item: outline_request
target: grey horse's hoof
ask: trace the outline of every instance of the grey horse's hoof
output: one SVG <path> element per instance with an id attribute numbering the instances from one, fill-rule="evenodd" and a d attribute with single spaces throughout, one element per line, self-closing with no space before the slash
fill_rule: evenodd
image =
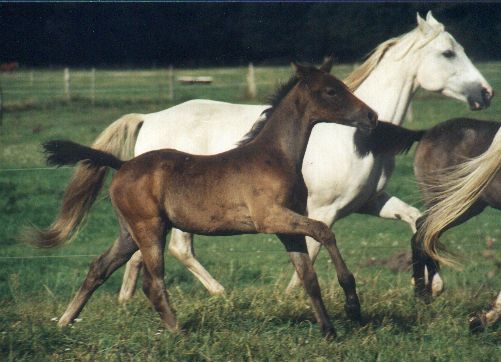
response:
<path id="1" fill-rule="evenodd" d="M 471 333 L 479 333 L 485 330 L 485 329 L 487 322 L 484 314 L 482 313 L 475 313 L 470 316 L 468 321 L 469 323 L 469 328 Z"/>

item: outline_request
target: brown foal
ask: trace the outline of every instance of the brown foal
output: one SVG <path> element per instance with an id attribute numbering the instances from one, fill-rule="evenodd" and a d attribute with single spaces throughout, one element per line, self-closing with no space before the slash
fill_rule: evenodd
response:
<path id="1" fill-rule="evenodd" d="M 171 309 L 164 280 L 164 250 L 166 235 L 173 226 L 187 232 L 208 235 L 228 235 L 248 233 L 275 233 L 283 243 L 311 301 L 316 319 L 324 336 L 334 336 L 335 332 L 323 303 L 317 277 L 307 252 L 305 236 L 313 237 L 326 247 L 335 266 L 338 280 L 346 295 L 345 311 L 352 318 L 360 318 L 360 306 L 353 275 L 348 269 L 337 247 L 334 235 L 324 223 L 306 218 L 307 189 L 300 171 L 308 139 L 314 124 L 321 122 L 333 122 L 357 127 L 364 132 L 370 132 L 377 124 L 377 114 L 352 94 L 342 82 L 318 68 L 296 65 L 296 76 L 278 93 L 265 120 L 258 122 L 236 149 L 210 156 L 197 156 L 169 149 L 150 152 L 124 162 L 107 153 L 65 141 L 53 141 L 45 144 L 49 162 L 59 165 L 72 164 L 83 160 L 91 167 L 111 167 L 117 169 L 110 188 L 111 199 L 120 221 L 120 235 L 111 248 L 94 261 L 83 284 L 59 321 L 62 327 L 74 320 L 95 290 L 139 248 L 144 258 L 143 289 L 169 330 L 175 331 L 180 327 Z M 35 243 L 49 245 L 51 241 L 43 240 L 46 230 L 36 234 Z"/>

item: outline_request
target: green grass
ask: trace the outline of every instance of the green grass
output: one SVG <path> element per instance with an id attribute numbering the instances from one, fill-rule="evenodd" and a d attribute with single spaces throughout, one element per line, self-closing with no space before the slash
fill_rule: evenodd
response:
<path id="1" fill-rule="evenodd" d="M 72 169 L 15 170 L 21 168 L 45 167 L 39 143 L 54 138 L 66 138 L 88 144 L 112 121 L 129 112 L 144 113 L 156 111 L 186 99 L 200 97 L 246 103 L 243 85 L 223 87 L 244 82 L 246 69 L 240 68 L 220 69 L 182 70 L 183 74 L 215 76 L 215 86 L 176 86 L 174 102 L 168 102 L 155 88 L 162 71 L 104 71 L 98 81 L 114 90 L 140 85 L 144 88 L 141 94 L 109 92 L 93 106 L 84 93 L 72 102 L 35 92 L 32 101 L 7 94 L 6 103 L 12 109 L 4 115 L 0 139 L 0 360 L 318 360 L 363 360 L 402 361 L 454 360 L 497 361 L 501 353 L 501 331 L 498 324 L 480 335 L 469 335 L 467 328 L 467 314 L 485 308 L 501 288 L 500 273 L 493 260 L 483 256 L 486 239 L 494 239 L 494 249 L 499 260 L 501 236 L 499 214 L 490 209 L 466 224 L 447 233 L 442 240 L 461 256 L 464 271 L 446 269 L 441 272 L 447 286 L 444 294 L 428 306 L 414 299 L 409 273 L 396 273 L 377 265 L 369 265 L 372 259 L 380 260 L 409 249 L 410 230 L 404 223 L 357 215 L 341 220 L 334 227 L 341 251 L 356 278 L 363 311 L 363 322 L 349 322 L 343 311 L 343 294 L 336 281 L 334 268 L 323 251 L 316 265 L 328 310 L 338 333 L 338 338 L 330 343 L 322 339 L 306 297 L 301 290 L 289 295 L 283 293 L 292 269 L 282 246 L 273 235 L 247 235 L 236 237 L 196 237 L 197 257 L 226 288 L 226 297 L 210 297 L 200 283 L 172 257 L 166 256 L 166 282 L 180 322 L 187 331 L 187 335 L 174 335 L 165 331 L 158 316 L 140 291 L 127 306 L 120 306 L 116 300 L 123 272 L 118 271 L 94 295 L 82 313 L 82 321 L 61 331 L 50 318 L 59 317 L 84 278 L 93 256 L 104 252 L 118 231 L 113 212 L 105 195 L 95 204 L 88 222 L 74 242 L 57 250 L 37 250 L 17 242 L 16 237 L 21 227 L 30 223 L 45 227 L 53 220 Z M 498 120 L 501 106 L 497 97 L 489 110 L 472 114 L 463 103 L 420 91 L 413 102 L 414 122 L 406 125 L 413 128 L 424 128 L 451 117 L 465 116 Z M 421 202 L 412 173 L 412 152 L 400 157 L 387 191 L 419 207 Z M 260 103 L 278 80 L 287 80 L 289 67 L 256 69 Z M 501 63 L 485 63 L 478 67 L 496 89 L 501 89 Z M 56 83 L 63 72 L 43 71 L 48 81 Z M 352 67 L 340 65 L 333 73 L 344 76 Z M 88 81 L 74 73 L 75 87 Z M 3 78 L 4 93 L 9 81 L 23 74 Z"/>

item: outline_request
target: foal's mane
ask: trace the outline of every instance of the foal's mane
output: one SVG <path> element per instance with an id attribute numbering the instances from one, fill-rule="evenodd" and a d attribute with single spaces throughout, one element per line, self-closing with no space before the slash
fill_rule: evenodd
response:
<path id="1" fill-rule="evenodd" d="M 276 108 L 287 94 L 291 91 L 294 86 L 298 83 L 299 80 L 294 74 L 286 83 L 279 85 L 275 92 L 267 98 L 271 106 L 262 112 L 260 117 L 253 125 L 250 131 L 246 133 L 243 137 L 237 144 L 238 147 L 245 145 L 252 141 L 260 132 L 264 127 L 270 117 Z"/>

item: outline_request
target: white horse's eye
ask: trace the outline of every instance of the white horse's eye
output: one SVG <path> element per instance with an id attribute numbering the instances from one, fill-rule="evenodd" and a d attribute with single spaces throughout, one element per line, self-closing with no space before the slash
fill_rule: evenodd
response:
<path id="1" fill-rule="evenodd" d="M 452 50 L 447 50 L 442 53 L 442 55 L 446 58 L 452 58 L 456 56 L 456 53 Z"/>

